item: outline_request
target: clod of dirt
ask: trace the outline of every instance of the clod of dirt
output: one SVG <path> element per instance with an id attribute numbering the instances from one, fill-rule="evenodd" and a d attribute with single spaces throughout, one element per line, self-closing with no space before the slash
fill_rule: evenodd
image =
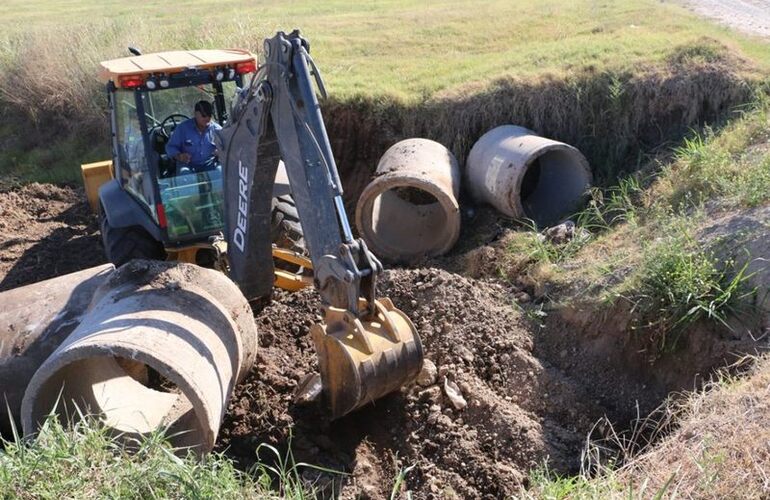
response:
<path id="1" fill-rule="evenodd" d="M 429 359 L 425 359 L 420 373 L 416 381 L 419 386 L 426 387 L 433 385 L 437 381 L 438 371 L 436 365 Z"/>

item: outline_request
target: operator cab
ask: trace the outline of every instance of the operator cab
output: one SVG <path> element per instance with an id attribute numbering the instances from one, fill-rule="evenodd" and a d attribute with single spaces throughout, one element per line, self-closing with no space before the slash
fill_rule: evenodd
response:
<path id="1" fill-rule="evenodd" d="M 166 154 L 165 147 L 175 128 L 192 115 L 196 101 L 209 100 L 214 106 L 213 121 L 223 126 L 228 117 L 228 105 L 257 67 L 255 56 L 247 51 L 233 49 L 177 51 L 141 55 L 102 62 L 101 76 L 107 83 L 111 121 L 114 176 L 163 231 L 165 246 L 180 246 L 205 239 L 223 230 L 223 180 L 221 167 L 198 173 L 183 170 Z"/>

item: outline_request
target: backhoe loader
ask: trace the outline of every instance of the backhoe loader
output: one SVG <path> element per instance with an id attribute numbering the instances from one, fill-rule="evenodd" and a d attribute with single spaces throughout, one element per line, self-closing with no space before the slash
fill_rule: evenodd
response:
<path id="1" fill-rule="evenodd" d="M 343 204 L 343 191 L 313 84 L 325 98 L 326 92 L 321 76 L 309 54 L 309 44 L 297 30 L 289 34 L 281 32 L 264 41 L 264 63 L 257 67 L 255 58 L 244 51 L 203 51 L 176 53 L 181 65 L 165 52 L 163 64 L 155 64 L 152 55 L 103 63 L 107 79 L 113 134 L 112 180 L 101 185 L 97 198 L 91 191 L 90 198 L 103 214 L 103 229 L 108 255 L 123 250 L 110 250 L 109 232 L 114 231 L 115 221 L 133 217 L 136 239 L 124 234 L 123 242 L 138 249 L 175 251 L 179 257 L 189 248 L 213 248 L 213 266 L 228 274 L 248 299 L 269 296 L 274 285 L 282 285 L 273 268 L 276 255 L 304 269 L 312 268 L 312 278 L 303 273 L 282 283 L 311 283 L 318 289 L 324 310 L 323 321 L 310 329 L 318 356 L 324 396 L 332 418 L 341 416 L 413 381 L 421 369 L 423 354 L 420 340 L 412 321 L 387 298 L 376 298 L 376 281 L 383 267 L 361 239 L 354 239 Z M 169 87 L 211 92 L 222 127 L 217 143 L 222 168 L 203 175 L 179 173 L 157 145 L 163 144 L 180 118 L 175 110 L 166 116 L 167 102 L 160 98 Z M 307 256 L 276 248 L 271 240 L 276 196 L 291 195 L 303 232 Z M 206 223 L 203 210 L 221 210 L 223 227 Z M 232 82 L 233 109 L 225 109 L 225 87 Z M 284 168 L 289 191 L 275 188 Z M 88 178 L 90 169 L 104 174 L 104 165 L 85 165 L 84 176 Z M 121 122 L 126 116 L 137 117 L 134 125 Z M 139 134 L 127 129 L 138 125 Z M 193 200 L 192 208 L 180 203 Z M 159 257 L 155 254 L 131 257 Z"/>
<path id="2" fill-rule="evenodd" d="M 136 258 L 183 261 L 214 268 L 222 262 L 217 256 L 223 254 L 223 239 L 217 237 L 223 231 L 223 179 L 221 166 L 194 173 L 166 154 L 166 145 L 178 125 L 188 119 L 197 100 L 206 100 L 212 104 L 214 122 L 225 123 L 228 118 L 228 105 L 240 88 L 253 77 L 257 64 L 255 55 L 239 49 L 174 51 L 144 54 L 131 47 L 133 56 L 101 62 L 100 78 L 105 82 L 110 117 L 112 160 L 81 165 L 81 169 L 88 199 L 99 218 L 103 246 L 108 259 L 117 266 Z M 282 164 L 276 174 L 271 211 L 271 239 L 275 246 L 274 254 L 278 267 L 275 277 L 276 286 L 294 291 L 312 283 L 302 230 Z"/>

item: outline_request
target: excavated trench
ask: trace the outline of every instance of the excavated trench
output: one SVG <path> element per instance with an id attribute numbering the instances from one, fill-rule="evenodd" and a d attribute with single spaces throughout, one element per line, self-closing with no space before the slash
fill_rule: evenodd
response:
<path id="1" fill-rule="evenodd" d="M 304 376 L 318 368 L 308 330 L 320 315 L 318 297 L 311 289 L 292 294 L 278 290 L 273 301 L 255 312 L 259 334 L 258 362 L 236 389 L 220 430 L 218 447 L 245 468 L 254 463 L 260 442 L 294 450 L 294 460 L 348 473 L 343 476 L 301 467 L 301 477 L 325 494 L 386 498 L 400 469 L 416 463 L 405 483 L 416 497 L 503 497 L 526 485 L 528 471 L 546 462 L 555 472 L 577 472 L 586 436 L 605 415 L 622 430 L 635 417 L 651 411 L 672 391 L 691 388 L 737 353 L 753 351 L 751 336 L 703 326 L 698 344 L 686 345 L 677 357 L 646 358 L 629 330 L 630 311 L 620 309 L 601 311 L 576 308 L 550 311 L 544 321 L 532 321 L 514 301 L 522 291 L 539 300 L 530 286 L 489 278 L 474 279 L 480 269 L 493 267 L 494 252 L 473 250 L 494 242 L 500 226 L 510 223 L 490 209 L 474 206 L 463 190 L 459 197 L 463 229 L 451 254 L 385 272 L 378 289 L 413 319 L 422 337 L 427 358 L 436 365 L 436 375 L 340 420 L 328 423 L 317 407 L 293 403 L 295 389 Z M 678 140 L 689 129 L 722 117 L 724 112 L 751 97 L 734 61 L 683 61 L 673 57 L 667 71 L 634 76 L 585 74 L 570 81 L 551 81 L 535 84 L 501 80 L 487 91 L 432 101 L 407 109 L 394 102 L 326 103 L 324 113 L 346 192 L 346 206 L 352 217 L 357 199 L 373 175 L 379 157 L 396 141 L 410 137 L 426 137 L 447 146 L 463 166 L 472 145 L 484 132 L 503 123 L 516 123 L 579 148 L 588 157 L 598 184 L 612 184 L 620 173 L 635 169 L 638 154 Z M 0 193 L 0 227 L 6 236 L 0 245 L 1 290 L 102 263 L 95 223 L 88 213 L 81 191 L 65 187 L 34 185 Z M 399 199 L 421 207 L 434 202 L 425 193 L 401 190 Z M 447 395 L 459 390 L 467 405 L 462 409 Z M 623 85 L 619 96 L 607 91 L 620 78 Z"/>

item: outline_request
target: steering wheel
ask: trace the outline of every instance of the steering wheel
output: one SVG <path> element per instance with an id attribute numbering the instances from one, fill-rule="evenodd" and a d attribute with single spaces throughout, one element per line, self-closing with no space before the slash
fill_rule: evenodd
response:
<path id="1" fill-rule="evenodd" d="M 184 121 L 189 119 L 190 117 L 180 113 L 175 113 L 166 117 L 158 126 L 158 133 L 166 140 L 168 140 L 176 127 Z"/>

